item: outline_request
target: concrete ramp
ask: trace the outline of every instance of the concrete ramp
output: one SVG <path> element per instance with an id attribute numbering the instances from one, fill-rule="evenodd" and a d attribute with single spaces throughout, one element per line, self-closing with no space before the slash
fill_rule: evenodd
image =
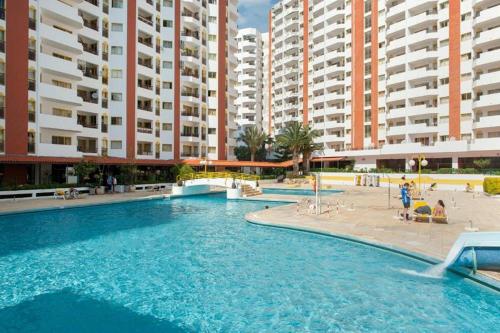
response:
<path id="1" fill-rule="evenodd" d="M 451 248 L 443 264 L 445 268 L 454 265 L 465 266 L 474 270 L 479 269 L 500 270 L 500 232 L 469 232 L 467 233 L 462 233 Z"/>

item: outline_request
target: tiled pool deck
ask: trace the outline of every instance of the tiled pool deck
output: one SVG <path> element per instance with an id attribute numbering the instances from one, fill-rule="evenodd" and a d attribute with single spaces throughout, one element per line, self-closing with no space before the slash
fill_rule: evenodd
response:
<path id="1" fill-rule="evenodd" d="M 345 186 L 334 187 L 346 192 L 323 196 L 323 210 L 331 209 L 318 216 L 309 212 L 305 204 L 297 211 L 296 201 L 305 199 L 314 200 L 314 197 L 288 195 L 266 194 L 248 199 L 253 200 L 289 201 L 292 203 L 249 214 L 248 218 L 263 224 L 285 226 L 300 229 L 312 230 L 339 235 L 345 235 L 391 247 L 399 248 L 439 259 L 443 259 L 460 233 L 465 232 L 471 221 L 479 231 L 500 231 L 500 199 L 472 193 L 444 191 L 426 193 L 425 198 L 432 206 L 439 198 L 445 201 L 449 217 L 449 224 L 405 223 L 396 218 L 402 203 L 397 199 L 398 191 L 392 189 L 391 198 L 391 209 L 388 208 L 388 189 Z M 120 194 L 90 196 L 77 200 L 61 200 L 49 199 L 4 201 L 0 202 L 0 213 L 31 210 L 126 201 L 165 194 L 160 192 L 135 192 Z M 483 272 L 491 277 L 500 280 L 500 273 Z M 268 186 L 287 188 L 288 185 L 264 184 Z"/>

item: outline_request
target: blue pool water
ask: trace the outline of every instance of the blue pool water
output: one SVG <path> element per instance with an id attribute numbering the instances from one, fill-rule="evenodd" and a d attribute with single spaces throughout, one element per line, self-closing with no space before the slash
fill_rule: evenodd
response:
<path id="1" fill-rule="evenodd" d="M 387 251 L 325 236 L 248 224 L 243 220 L 244 213 L 277 204 L 251 201 L 226 201 L 223 195 L 170 200 L 158 200 L 4 216 L 0 216 L 0 332 L 279 332 L 326 332 L 339 331 L 362 332 L 493 332 L 500 327 L 500 298 L 497 292 L 449 273 L 442 279 L 430 279 L 402 273 L 402 269 L 424 271 L 429 265 Z"/>
<path id="2" fill-rule="evenodd" d="M 264 188 L 262 193 L 268 194 L 289 195 L 293 195 L 314 196 L 315 192 L 311 189 L 289 188 L 291 189 L 271 188 Z M 343 192 L 340 190 L 321 190 L 321 194 L 324 195 L 328 195 Z"/>

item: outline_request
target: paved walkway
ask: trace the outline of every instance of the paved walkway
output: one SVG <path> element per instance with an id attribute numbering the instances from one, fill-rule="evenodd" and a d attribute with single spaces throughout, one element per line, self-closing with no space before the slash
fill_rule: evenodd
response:
<path id="1" fill-rule="evenodd" d="M 52 208 L 68 207 L 82 205 L 86 205 L 108 203 L 117 202 L 141 198 L 153 195 L 160 195 L 165 194 L 162 192 L 139 191 L 135 192 L 121 193 L 98 195 L 82 195 L 80 199 L 73 199 L 69 200 L 55 199 L 52 197 L 41 199 L 4 200 L 0 202 L 0 213 L 14 212 L 19 211 Z"/>
<path id="2" fill-rule="evenodd" d="M 297 212 L 297 204 L 286 205 L 248 214 L 247 218 L 269 225 L 279 225 L 358 237 L 365 240 L 382 244 L 388 246 L 394 246 L 443 260 L 460 233 L 465 232 L 471 225 L 481 231 L 500 231 L 500 199 L 488 197 L 483 194 L 476 194 L 461 192 L 442 191 L 424 193 L 425 199 L 433 206 L 439 198 L 445 202 L 450 224 L 406 223 L 398 218 L 398 212 L 403 209 L 397 196 L 399 191 L 392 189 L 389 209 L 388 196 L 388 190 L 384 188 L 375 188 L 344 186 L 336 186 L 336 189 L 344 189 L 344 193 L 324 197 L 322 206 L 323 214 L 316 215 L 308 209 L 307 204 L 302 204 Z M 308 198 L 314 201 L 314 197 L 296 197 L 300 199 Z M 500 279 L 500 274 L 492 273 L 495 278 Z M 278 196 L 267 195 L 274 198 Z"/>

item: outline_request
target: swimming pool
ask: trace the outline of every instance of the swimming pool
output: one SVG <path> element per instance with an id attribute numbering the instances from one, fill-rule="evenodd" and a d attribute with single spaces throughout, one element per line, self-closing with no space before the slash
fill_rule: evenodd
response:
<path id="1" fill-rule="evenodd" d="M 288 195 L 293 195 L 314 196 L 315 192 L 311 189 L 293 188 L 263 188 L 263 193 L 267 194 Z M 338 190 L 321 190 L 321 194 L 323 195 L 327 195 L 344 192 L 343 191 L 339 190 Z"/>
<path id="2" fill-rule="evenodd" d="M 401 270 L 425 270 L 427 264 L 390 252 L 330 237 L 296 231 L 258 226 L 246 223 L 243 218 L 245 213 L 277 204 L 253 201 L 227 201 L 223 194 L 171 200 L 158 200 L 0 216 L 0 332 L 275 332 L 380 331 L 493 332 L 500 324 L 498 313 L 500 298 L 499 293 L 450 273 L 443 279 L 430 279 L 404 274 Z"/>

